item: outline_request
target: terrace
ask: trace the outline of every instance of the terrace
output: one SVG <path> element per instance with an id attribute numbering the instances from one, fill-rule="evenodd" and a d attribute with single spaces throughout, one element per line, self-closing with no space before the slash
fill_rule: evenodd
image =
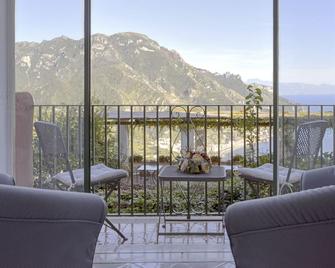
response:
<path id="1" fill-rule="evenodd" d="M 224 166 L 229 173 L 224 185 L 215 182 L 183 184 L 184 191 L 194 193 L 190 201 L 194 216 L 208 218 L 220 216 L 218 208 L 220 198 L 224 198 L 225 206 L 241 201 L 266 197 L 273 195 L 272 184 L 247 181 L 239 176 L 238 167 L 256 167 L 273 160 L 273 105 L 267 105 L 215 105 L 179 106 L 157 105 L 153 106 L 95 105 L 91 107 L 92 115 L 91 164 L 102 163 L 113 168 L 122 168 L 129 172 L 128 178 L 124 179 L 107 201 L 109 217 L 130 240 L 124 243 L 110 228 L 103 227 L 99 238 L 93 267 L 103 267 L 113 265 L 117 267 L 185 267 L 235 267 L 231 252 L 228 237 L 204 236 L 177 236 L 159 237 L 158 245 L 156 239 L 160 193 L 157 175 L 164 166 L 175 165 L 182 149 L 207 150 L 214 165 Z M 297 126 L 302 123 L 322 119 L 328 121 L 329 125 L 322 143 L 316 167 L 320 168 L 326 166 L 334 165 L 334 135 L 333 128 L 335 106 L 325 105 L 283 105 L 278 107 L 280 112 L 279 125 L 280 166 L 288 166 L 296 134 Z M 60 125 L 73 168 L 79 168 L 83 166 L 84 149 L 81 145 L 83 137 L 83 106 L 69 105 L 33 105 L 34 121 L 49 121 Z M 188 201 L 174 182 L 169 184 L 166 194 L 166 211 L 168 215 L 178 217 L 185 215 Z M 36 187 L 53 188 L 48 179 L 49 175 L 44 164 L 37 135 L 33 132 L 33 144 L 34 182 Z M 169 230 L 177 232 L 192 231 L 200 231 L 219 232 L 222 225 L 213 222 L 201 223 L 170 224 Z M 297 162 L 296 167 L 308 169 L 307 164 Z M 250 112 L 251 107 L 256 116 L 252 117 Z M 100 188 L 100 195 L 105 191 Z"/>
<path id="2" fill-rule="evenodd" d="M 272 195 L 272 184 L 267 184 L 246 182 L 238 176 L 238 167 L 256 167 L 266 163 L 271 163 L 273 158 L 273 106 L 269 105 L 250 106 L 246 105 L 225 105 L 169 106 L 165 105 L 145 106 L 105 105 L 94 105 L 91 107 L 92 115 L 91 166 L 101 162 L 110 167 L 128 170 L 129 177 L 121 181 L 119 188 L 111 197 L 108 204 L 110 214 L 118 216 L 143 215 L 157 215 L 158 211 L 159 194 L 157 178 L 160 169 L 167 165 L 176 165 L 181 150 L 207 151 L 214 165 L 223 165 L 228 170 L 235 170 L 234 176 L 229 175 L 223 188 L 226 193 L 225 201 L 227 205 L 243 200 L 268 196 Z M 334 164 L 334 135 L 333 128 L 335 106 L 325 105 L 282 105 L 278 107 L 280 112 L 279 153 L 280 165 L 288 167 L 295 138 L 297 126 L 302 123 L 321 119 L 329 121 L 329 125 L 322 143 L 316 167 L 322 167 Z M 49 121 L 61 126 L 62 132 L 71 161 L 72 168 L 82 168 L 84 153 L 83 142 L 83 106 L 67 105 L 34 105 L 34 121 Z M 214 213 L 222 188 L 219 183 L 208 183 L 197 190 L 198 199 L 191 200 L 194 206 L 202 205 L 201 209 L 205 215 Z M 34 183 L 40 187 L 48 188 L 48 174 L 39 145 L 38 138 L 34 131 L 33 138 L 33 149 Z M 186 204 L 178 194 L 174 183 L 169 186 L 168 210 L 171 215 L 177 208 L 182 211 Z M 301 169 L 308 169 L 303 163 L 297 163 Z M 252 116 L 249 108 L 257 112 Z"/>

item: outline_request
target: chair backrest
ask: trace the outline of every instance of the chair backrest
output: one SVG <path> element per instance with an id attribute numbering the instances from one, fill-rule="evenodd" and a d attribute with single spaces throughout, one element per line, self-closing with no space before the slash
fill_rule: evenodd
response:
<path id="1" fill-rule="evenodd" d="M 290 163 L 289 170 L 286 181 L 288 182 L 293 167 L 297 162 L 298 159 L 302 160 L 307 161 L 308 168 L 315 168 L 325 133 L 326 130 L 329 126 L 328 122 L 324 120 L 314 120 L 316 121 L 311 121 L 299 125 L 297 131 L 295 144 L 294 149 Z"/>
<path id="2" fill-rule="evenodd" d="M 51 176 L 55 175 L 54 167 L 57 160 L 64 160 L 67 170 L 70 174 L 73 185 L 75 181 L 71 167 L 68 157 L 68 153 L 63 140 L 60 128 L 55 124 L 49 122 L 41 121 L 36 121 L 34 125 L 37 135 L 39 139 L 39 143 L 43 154 L 43 158 L 46 165 Z"/>

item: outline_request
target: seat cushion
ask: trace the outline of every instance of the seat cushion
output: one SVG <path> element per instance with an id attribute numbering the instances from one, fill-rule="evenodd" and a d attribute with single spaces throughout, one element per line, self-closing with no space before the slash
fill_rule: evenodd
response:
<path id="1" fill-rule="evenodd" d="M 273 164 L 268 163 L 256 168 L 239 168 L 239 172 L 241 177 L 252 180 L 259 181 L 272 182 L 273 180 Z M 304 171 L 296 169 L 292 169 L 290 177 L 289 182 L 293 183 L 297 183 L 300 182 Z M 286 180 L 287 174 L 289 169 L 284 167 L 279 166 L 279 170 L 278 171 L 279 175 L 278 179 L 279 183 L 284 183 Z"/>
<path id="2" fill-rule="evenodd" d="M 91 167 L 91 185 L 106 184 L 120 181 L 123 177 L 124 178 L 128 177 L 128 172 L 124 170 L 120 169 L 109 168 L 103 164 L 98 164 Z M 71 177 L 69 172 L 63 172 L 57 174 L 52 178 L 66 185 L 71 186 Z M 84 186 L 84 169 L 77 169 L 72 171 L 76 182 L 76 186 Z"/>

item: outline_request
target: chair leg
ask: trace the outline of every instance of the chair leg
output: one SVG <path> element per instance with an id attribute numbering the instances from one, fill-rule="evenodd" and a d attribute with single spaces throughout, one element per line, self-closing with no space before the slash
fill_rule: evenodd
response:
<path id="1" fill-rule="evenodd" d="M 105 201 L 107 202 L 109 197 L 112 193 L 114 189 L 116 189 L 119 184 L 119 181 L 118 183 L 106 184 L 105 187 Z M 106 216 L 105 223 L 105 225 L 114 231 L 123 239 L 123 243 L 129 239 L 123 235 L 112 223 Z M 108 190 L 108 186 L 112 187 Z"/>
<path id="2" fill-rule="evenodd" d="M 108 199 L 112 193 L 113 191 L 117 189 L 118 183 L 112 183 L 110 184 L 105 184 L 105 198 L 104 198 L 107 203 Z M 110 188 L 108 191 L 108 186 L 110 186 Z"/>
<path id="3" fill-rule="evenodd" d="M 124 236 L 122 232 L 119 232 L 121 231 L 117 229 L 107 217 L 105 220 L 106 224 L 105 225 L 117 233 L 123 240 L 123 242 L 127 241 L 128 239 L 128 238 Z"/>
<path id="4" fill-rule="evenodd" d="M 258 196 L 257 190 L 254 185 L 252 181 L 248 180 L 247 181 L 247 182 L 250 188 L 251 188 L 251 192 L 254 194 L 256 195 L 254 196 Z"/>

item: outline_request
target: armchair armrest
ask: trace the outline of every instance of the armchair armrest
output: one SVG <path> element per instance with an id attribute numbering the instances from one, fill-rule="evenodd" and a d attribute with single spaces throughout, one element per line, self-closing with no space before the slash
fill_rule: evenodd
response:
<path id="1" fill-rule="evenodd" d="M 326 186 L 335 185 L 335 166 L 329 166 L 331 167 L 327 167 L 305 171 L 302 177 L 302 190 L 312 189 L 321 187 Z"/>
<path id="2" fill-rule="evenodd" d="M 2 267 L 80 267 L 87 268 L 92 267 L 93 259 L 98 236 L 106 215 L 106 206 L 103 200 L 99 197 L 93 194 L 34 189 L 29 188 L 0 185 L 0 258 Z"/>
<path id="3" fill-rule="evenodd" d="M 10 185 L 14 186 L 15 185 L 15 181 L 14 178 L 6 174 L 0 173 L 0 185 Z"/>
<path id="4" fill-rule="evenodd" d="M 225 218 L 228 233 L 232 235 L 241 234 L 246 232 L 271 229 L 302 224 L 318 222 L 322 221 L 335 220 L 335 186 L 331 186 L 290 194 L 241 202 L 236 203 L 228 207 Z"/>
<path id="5" fill-rule="evenodd" d="M 21 187 L 15 187 L 0 185 L 0 218 L 14 219 L 31 220 L 37 219 L 40 220 L 68 220 L 89 221 L 99 223 L 103 223 L 106 215 L 106 206 L 104 201 L 99 197 L 93 194 L 70 192 L 37 189 Z"/>
<path id="6" fill-rule="evenodd" d="M 233 253 L 237 267 L 316 267 L 318 264 L 321 267 L 334 267 L 335 263 L 333 256 L 333 246 L 335 242 L 335 186 L 329 186 L 285 195 L 241 202 L 231 205 L 227 210 L 225 217 L 227 232 L 229 236 Z"/>

